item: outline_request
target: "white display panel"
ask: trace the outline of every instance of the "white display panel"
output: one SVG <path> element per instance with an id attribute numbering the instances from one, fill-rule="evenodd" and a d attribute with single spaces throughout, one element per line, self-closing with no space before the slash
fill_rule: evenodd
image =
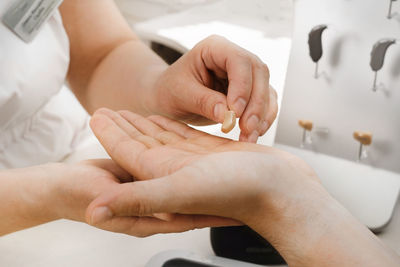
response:
<path id="1" fill-rule="evenodd" d="M 359 144 L 353 137 L 353 132 L 358 130 L 372 132 L 373 140 L 369 150 L 369 156 L 361 163 L 400 173 L 400 1 L 393 2 L 392 19 L 387 19 L 390 0 L 296 0 L 295 5 L 295 26 L 292 50 L 276 139 L 276 142 L 295 147 L 300 147 L 303 131 L 298 124 L 298 119 L 313 120 L 312 144 L 305 147 L 305 149 L 354 161 L 358 157 Z M 373 92 L 374 73 L 370 66 L 370 55 L 373 45 L 382 38 L 390 38 L 399 39 L 396 45 L 391 46 L 387 52 L 384 65 L 378 76 L 379 91 Z M 315 63 L 309 58 L 308 35 L 313 27 L 324 23 L 329 26 L 322 36 L 324 53 L 319 63 L 320 78 L 314 79 Z M 316 131 L 315 128 L 326 128 L 328 132 Z"/>

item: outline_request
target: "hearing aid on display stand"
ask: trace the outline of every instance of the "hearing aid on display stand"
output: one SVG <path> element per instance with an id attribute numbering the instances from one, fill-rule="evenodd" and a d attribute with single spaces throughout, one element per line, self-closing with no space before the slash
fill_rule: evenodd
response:
<path id="1" fill-rule="evenodd" d="M 369 132 L 355 131 L 353 134 L 354 139 L 357 140 L 360 144 L 359 150 L 358 153 L 358 160 L 356 161 L 360 161 L 368 157 L 368 155 L 366 147 L 371 145 L 372 141 L 372 133 Z"/>
<path id="2" fill-rule="evenodd" d="M 308 43 L 309 45 L 310 55 L 312 59 L 316 64 L 315 74 L 315 78 L 318 79 L 319 75 L 318 74 L 318 64 L 323 54 L 322 35 L 322 34 L 328 27 L 327 25 L 323 24 L 317 26 L 313 28 L 309 34 L 309 38 Z"/>
<path id="3" fill-rule="evenodd" d="M 375 76 L 373 86 L 373 91 L 377 91 L 377 81 L 378 71 L 382 69 L 387 51 L 390 46 L 396 43 L 396 39 L 391 39 L 387 38 L 389 39 L 382 39 L 377 42 L 373 47 L 371 54 L 371 60 L 370 65 L 373 71 L 375 71 Z"/>
<path id="4" fill-rule="evenodd" d="M 311 144 L 312 142 L 311 131 L 312 131 L 314 126 L 312 121 L 308 120 L 299 120 L 298 123 L 301 128 L 303 128 L 303 132 L 301 145 L 302 149 L 307 144 Z"/>
<path id="5" fill-rule="evenodd" d="M 388 15 L 388 19 L 391 19 L 392 17 L 392 12 L 393 2 L 398 1 L 396 0 L 389 0 L 390 2 Z"/>

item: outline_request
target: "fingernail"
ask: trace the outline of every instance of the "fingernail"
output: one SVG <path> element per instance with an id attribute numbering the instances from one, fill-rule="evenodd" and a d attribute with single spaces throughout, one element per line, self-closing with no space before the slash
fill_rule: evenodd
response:
<path id="1" fill-rule="evenodd" d="M 90 224 L 92 225 L 96 225 L 100 223 L 102 223 L 109 220 L 113 217 L 113 214 L 109 208 L 105 207 L 100 207 L 98 208 L 97 208 L 92 212 Z"/>
<path id="2" fill-rule="evenodd" d="M 247 123 L 247 128 L 248 132 L 253 132 L 256 128 L 257 130 L 258 122 L 259 124 L 259 119 L 256 115 L 252 115 L 249 119 Z"/>
<path id="3" fill-rule="evenodd" d="M 234 104 L 232 108 L 233 108 L 233 109 L 239 118 L 243 113 L 243 112 L 245 109 L 247 104 L 245 99 L 243 98 L 238 98 Z"/>
<path id="4" fill-rule="evenodd" d="M 248 141 L 248 142 L 252 143 L 256 143 L 259 137 L 259 133 L 256 131 L 255 131 L 249 136 Z"/>
<path id="5" fill-rule="evenodd" d="M 219 103 L 220 104 L 216 104 L 214 108 L 214 117 L 218 122 L 222 122 L 223 121 L 219 119 L 221 118 L 222 120 L 223 116 L 223 113 L 225 108 L 223 104 Z"/>

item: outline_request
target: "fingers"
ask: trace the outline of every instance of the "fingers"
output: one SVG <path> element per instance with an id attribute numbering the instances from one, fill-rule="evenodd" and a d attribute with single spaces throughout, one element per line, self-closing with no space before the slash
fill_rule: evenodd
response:
<path id="1" fill-rule="evenodd" d="M 226 65 L 226 70 L 228 74 L 228 78 L 229 82 L 227 98 L 229 109 L 235 112 L 238 117 L 241 117 L 246 107 L 249 103 L 252 90 L 253 79 L 251 59 L 248 52 L 237 47 L 236 46 L 230 57 L 227 58 Z"/>
<path id="2" fill-rule="evenodd" d="M 199 83 L 191 84 L 193 90 L 187 90 L 182 92 L 181 96 L 179 96 L 180 100 L 180 108 L 189 112 L 200 115 L 212 121 L 217 122 L 223 122 L 224 114 L 228 109 L 227 105 L 226 96 L 220 92 L 215 91 Z"/>
<path id="3" fill-rule="evenodd" d="M 130 216 L 137 216 L 141 217 L 148 216 L 159 213 L 178 213 L 182 211 L 181 206 L 183 198 L 182 193 L 176 193 L 184 191 L 183 185 L 179 184 L 176 180 L 167 177 L 157 179 L 132 183 L 128 184 L 123 184 L 126 186 L 119 186 L 99 196 L 96 200 L 92 202 L 88 208 L 87 215 L 88 221 L 92 224 L 109 220 L 113 217 Z M 103 208 L 109 209 L 106 212 Z M 101 213 L 97 212 L 100 208 Z"/>
<path id="4" fill-rule="evenodd" d="M 221 207 L 215 209 L 210 205 L 211 199 L 203 194 L 206 187 L 202 178 L 198 179 L 193 175 L 189 185 L 184 183 L 188 176 L 186 172 L 177 176 L 175 174 L 163 178 L 126 184 L 122 184 L 102 194 L 90 204 L 86 212 L 86 219 L 89 224 L 107 230 L 126 233 L 138 236 L 142 235 L 147 236 L 155 233 L 166 232 L 178 232 L 211 225 L 216 226 L 237 224 L 236 221 L 228 220 L 213 216 L 219 215 L 224 209 Z M 159 213 L 175 213 L 166 221 L 148 217 Z M 208 214 L 212 216 L 200 216 L 193 217 L 187 215 L 194 215 L 197 214 Z"/>
<path id="5" fill-rule="evenodd" d="M 118 126 L 127 134 L 133 139 L 142 143 L 147 147 L 150 148 L 160 146 L 162 145 L 159 141 L 143 133 L 137 129 L 134 125 L 130 123 L 118 113 L 108 109 L 102 108 L 103 109 L 99 109 L 96 113 L 98 114 L 102 114 L 107 116 L 114 121 L 117 126 Z M 135 115 L 138 116 L 140 115 Z"/>
<path id="6" fill-rule="evenodd" d="M 208 134 L 194 129 L 185 124 L 165 117 L 155 115 L 157 116 L 152 116 L 148 117 L 148 119 L 156 124 L 160 127 L 166 130 L 174 133 L 186 139 L 196 138 L 201 137 L 208 136 Z"/>
<path id="7" fill-rule="evenodd" d="M 242 115 L 250 98 L 252 87 L 252 81 L 253 77 L 252 72 L 252 66 L 250 53 L 222 37 L 216 36 L 212 36 L 199 43 L 200 44 L 193 50 L 200 49 L 201 61 L 207 69 L 213 71 L 219 77 L 224 78 L 225 75 L 228 79 L 229 85 L 228 89 L 227 102 L 229 109 L 234 111 L 239 118 Z M 224 113 L 222 113 L 219 121 L 217 122 L 222 122 Z"/>
<path id="8" fill-rule="evenodd" d="M 119 114 L 142 133 L 151 137 L 163 144 L 172 144 L 184 140 L 184 138 L 176 133 L 171 131 L 167 131 L 156 124 L 152 121 L 141 116 L 128 111 L 120 111 Z"/>
<path id="9" fill-rule="evenodd" d="M 110 118 L 100 112 L 96 112 L 91 119 L 90 125 L 94 133 L 113 160 L 119 164 L 123 168 L 136 177 L 140 176 L 137 163 L 141 154 L 148 149 L 144 144 L 133 139 Z"/>
<path id="10" fill-rule="evenodd" d="M 138 237 L 145 237 L 161 233 L 176 233 L 208 227 L 234 226 L 241 225 L 241 223 L 234 220 L 220 217 L 200 215 L 184 215 L 176 214 L 172 220 L 168 221 L 160 220 L 156 218 L 148 217 L 115 217 L 105 222 L 90 224 L 104 230 L 127 234 Z"/>
<path id="11" fill-rule="evenodd" d="M 202 61 L 209 70 L 216 72 L 218 77 L 223 77 L 221 72 L 225 71 L 228 78 L 229 84 L 227 96 L 227 103 L 230 110 L 233 110 L 240 119 L 241 136 L 240 140 L 255 143 L 259 136 L 263 135 L 270 126 L 276 115 L 276 103 L 269 98 L 275 96 L 270 92 L 269 85 L 269 69 L 258 57 L 221 37 L 215 36 L 206 39 L 197 46 L 201 48 Z"/>
<path id="12" fill-rule="evenodd" d="M 264 134 L 264 129 L 267 129 L 269 127 L 268 123 L 265 119 L 265 117 L 269 107 L 270 94 L 269 89 L 269 74 L 268 67 L 260 61 L 256 60 L 253 66 L 253 87 L 250 102 L 249 102 L 243 115 L 240 119 L 241 137 L 241 141 L 246 141 L 254 143 L 257 142 L 258 137 Z"/>
<path id="13" fill-rule="evenodd" d="M 260 135 L 264 135 L 265 133 L 271 126 L 274 122 L 277 116 L 278 112 L 278 97 L 276 92 L 271 86 L 270 88 L 270 92 L 269 107 L 265 117 L 265 121 L 267 122 L 266 127 L 262 129 L 262 134 Z"/>

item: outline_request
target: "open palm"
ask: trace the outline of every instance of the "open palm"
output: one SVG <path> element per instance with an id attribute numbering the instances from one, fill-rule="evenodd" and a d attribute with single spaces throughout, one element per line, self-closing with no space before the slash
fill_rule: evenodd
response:
<path id="1" fill-rule="evenodd" d="M 108 206 L 115 217 L 100 227 L 112 230 L 124 216 L 125 225 L 129 225 L 128 217 L 133 216 L 143 217 L 156 213 L 201 214 L 226 217 L 247 223 L 257 210 L 255 203 L 261 203 L 265 200 L 277 202 L 281 200 L 287 186 L 301 185 L 306 180 L 317 181 L 314 173 L 304 162 L 289 154 L 273 148 L 221 138 L 197 131 L 182 123 L 158 116 L 146 118 L 127 111 L 116 112 L 105 109 L 96 112 L 91 121 L 92 129 L 114 161 L 134 176 L 136 180 L 143 181 L 124 185 L 99 197 L 90 206 L 87 214 L 91 214 L 96 207 Z M 259 209 L 266 209 L 264 204 Z"/>
<path id="2" fill-rule="evenodd" d="M 153 116 L 146 118 L 128 111 L 115 112 L 107 109 L 101 109 L 95 113 L 91 122 L 91 126 L 94 132 L 111 157 L 126 170 L 132 174 L 138 180 L 145 180 L 162 177 L 175 172 L 183 167 L 211 154 L 230 151 L 244 151 L 261 152 L 271 154 L 284 154 L 273 148 L 242 142 L 237 142 L 227 139 L 210 135 L 206 133 L 195 130 L 184 124 L 159 116 Z"/>

